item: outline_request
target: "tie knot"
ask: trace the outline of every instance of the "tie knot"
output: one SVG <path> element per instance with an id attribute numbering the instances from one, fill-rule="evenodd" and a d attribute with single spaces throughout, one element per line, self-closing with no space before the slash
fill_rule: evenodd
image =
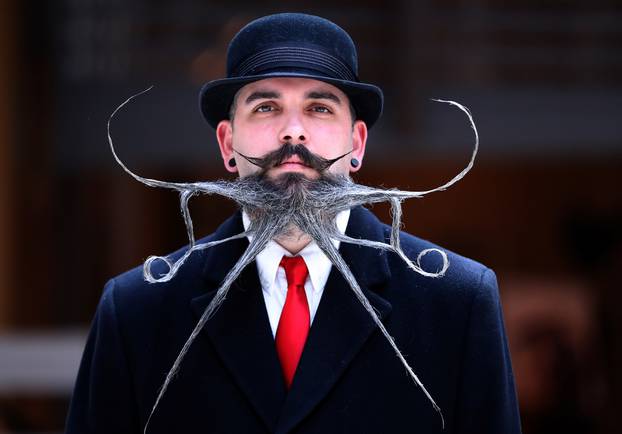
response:
<path id="1" fill-rule="evenodd" d="M 301 256 L 297 256 L 293 257 L 283 256 L 280 265 L 284 268 L 286 275 L 288 285 L 304 286 L 308 274 L 308 270 L 306 264 Z"/>

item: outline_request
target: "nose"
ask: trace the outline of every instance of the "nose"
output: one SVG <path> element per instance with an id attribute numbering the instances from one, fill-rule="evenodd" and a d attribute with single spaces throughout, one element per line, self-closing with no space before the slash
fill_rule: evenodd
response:
<path id="1" fill-rule="evenodd" d="M 296 143 L 307 143 L 309 136 L 299 116 L 293 114 L 288 116 L 284 125 L 280 132 L 279 137 L 281 143 L 289 142 Z"/>

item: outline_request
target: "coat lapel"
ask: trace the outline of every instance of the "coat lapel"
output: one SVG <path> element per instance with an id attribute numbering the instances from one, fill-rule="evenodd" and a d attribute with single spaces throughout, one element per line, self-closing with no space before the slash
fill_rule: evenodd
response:
<path id="1" fill-rule="evenodd" d="M 247 267 L 231 288 L 226 299 L 206 325 L 199 339 L 208 337 L 228 370 L 269 430 L 273 431 L 281 411 L 285 395 L 285 388 L 264 302 L 255 264 Z M 240 256 L 249 243 L 244 239 L 230 242 L 213 248 L 206 260 L 205 272 L 207 284 L 211 291 L 192 300 L 192 308 L 198 319 L 212 299 L 225 275 Z M 215 239 L 223 238 L 241 232 L 242 228 L 239 212 L 218 230 Z"/>
<path id="2" fill-rule="evenodd" d="M 328 393 L 350 363 L 360 351 L 371 334 L 378 328 L 339 272 L 333 266 L 291 387 L 284 404 L 283 410 L 276 429 L 276 433 L 283 434 L 294 428 Z M 352 270 L 364 293 L 378 313 L 381 319 L 385 318 L 391 310 L 391 305 L 371 289 L 387 280 L 390 275 L 386 255 L 373 249 L 342 243 L 340 249 L 342 255 Z M 384 240 L 381 226 L 374 216 L 368 211 L 362 208 L 355 208 L 351 212 L 347 233 L 352 237 L 376 240 Z"/>
<path id="3" fill-rule="evenodd" d="M 306 417 L 328 393 L 377 327 L 338 271 L 333 267 L 328 280 L 290 390 L 286 392 L 255 265 L 251 264 L 242 274 L 231 288 L 227 298 L 206 325 L 199 338 L 209 338 L 221 359 L 270 432 L 287 433 Z M 375 291 L 390 275 L 386 254 L 375 249 L 341 243 L 340 252 L 351 269 L 363 291 L 382 319 L 386 318 L 392 306 Z M 198 318 L 212 299 L 224 277 L 241 255 L 249 243 L 244 239 L 230 242 L 210 249 L 206 258 L 205 273 L 208 292 L 192 300 L 192 309 Z M 356 238 L 385 241 L 383 230 L 375 216 L 365 208 L 352 209 L 346 234 Z M 242 231 L 241 217 L 238 213 L 219 228 L 214 239 L 221 239 Z"/>

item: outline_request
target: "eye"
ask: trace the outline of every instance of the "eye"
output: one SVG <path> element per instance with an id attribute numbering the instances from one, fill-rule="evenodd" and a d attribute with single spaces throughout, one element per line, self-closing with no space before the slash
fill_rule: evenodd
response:
<path id="1" fill-rule="evenodd" d="M 311 110 L 318 113 L 322 113 L 329 114 L 333 112 L 327 107 L 322 105 L 316 105 L 311 107 Z"/>
<path id="2" fill-rule="evenodd" d="M 275 109 L 272 105 L 268 104 L 262 104 L 260 105 L 253 110 L 256 112 L 261 113 L 265 113 L 270 112 L 275 110 Z"/>

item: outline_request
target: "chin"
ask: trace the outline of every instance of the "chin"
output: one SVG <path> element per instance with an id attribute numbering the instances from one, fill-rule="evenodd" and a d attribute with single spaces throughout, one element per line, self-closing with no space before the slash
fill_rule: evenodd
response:
<path id="1" fill-rule="evenodd" d="M 308 178 L 303 174 L 298 172 L 285 172 L 280 174 L 269 178 L 269 182 L 275 186 L 280 190 L 291 192 L 292 191 L 298 191 L 307 187 L 312 180 Z"/>

